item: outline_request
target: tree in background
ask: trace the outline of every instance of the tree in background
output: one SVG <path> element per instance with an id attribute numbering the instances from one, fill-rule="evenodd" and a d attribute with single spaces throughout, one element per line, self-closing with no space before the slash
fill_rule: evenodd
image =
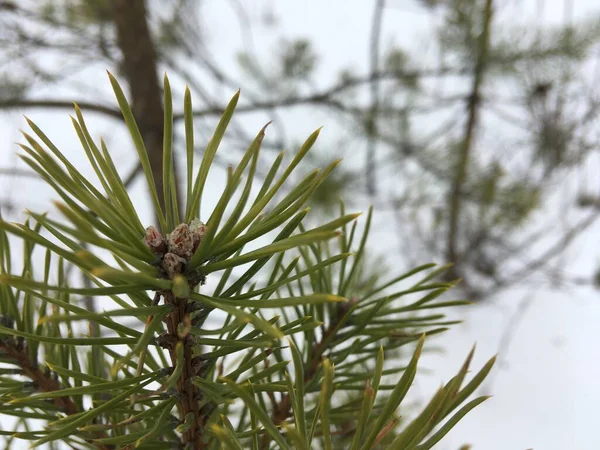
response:
<path id="1" fill-rule="evenodd" d="M 164 69 L 189 83 L 201 100 L 195 113 L 199 133 L 223 108 L 217 93 L 243 86 L 248 103 L 240 105 L 240 111 L 264 113 L 274 120 L 277 150 L 291 145 L 279 116 L 292 106 L 322 109 L 350 133 L 338 142 L 364 162 L 341 171 L 318 193 L 324 205 L 335 204 L 340 191 L 358 202 L 371 201 L 387 220 L 393 220 L 402 246 L 402 263 L 411 266 L 425 258 L 454 262 L 448 279 L 462 278 L 461 288 L 473 299 L 482 299 L 540 274 L 551 275 L 554 282 L 569 278 L 551 265 L 598 216 L 597 186 L 581 184 L 575 193 L 563 191 L 567 181 L 584 169 L 591 154 L 597 150 L 591 131 L 597 123 L 598 95 L 593 82 L 583 71 L 590 66 L 590 56 L 600 37 L 600 18 L 594 17 L 578 24 L 568 21 L 561 27 L 517 27 L 502 14 L 505 7 L 490 0 L 416 1 L 403 3 L 405 8 L 420 8 L 437 23 L 432 45 L 439 56 L 435 61 L 422 61 L 416 50 L 382 45 L 381 31 L 386 11 L 400 7 L 395 2 L 373 1 L 370 71 L 364 75 L 340 68 L 339 82 L 316 90 L 313 80 L 318 63 L 318 44 L 302 38 L 283 39 L 278 59 L 263 62 L 249 49 L 239 52 L 240 76 L 224 73 L 216 64 L 202 30 L 203 2 L 184 0 L 169 2 L 110 0 L 67 0 L 42 2 L 1 2 L 3 57 L 12 63 L 3 65 L 0 107 L 25 111 L 30 108 L 70 108 L 70 100 L 38 97 L 35 88 L 65 83 L 78 70 L 95 63 L 122 74 L 131 93 L 132 107 L 147 147 L 161 206 L 162 105 L 157 73 Z M 240 2 L 231 1 L 248 42 L 254 28 L 276 25 L 277 16 L 266 1 L 263 23 L 255 23 Z M 119 111 L 88 95 L 78 102 L 84 110 L 100 113 L 122 124 Z M 236 148 L 250 137 L 239 121 L 233 121 L 231 145 Z M 573 209 L 571 221 L 559 220 L 547 206 L 559 203 Z M 140 166 L 124 175 L 127 184 L 142 172 Z M 49 53 L 55 61 L 51 65 L 38 62 Z M 230 154 L 217 161 L 225 166 L 232 161 Z M 181 111 L 175 111 L 176 124 L 182 120 Z"/>

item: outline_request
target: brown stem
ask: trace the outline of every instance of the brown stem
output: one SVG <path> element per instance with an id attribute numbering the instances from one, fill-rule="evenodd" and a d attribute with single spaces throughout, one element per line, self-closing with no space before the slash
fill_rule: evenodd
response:
<path id="1" fill-rule="evenodd" d="M 36 363 L 30 360 L 26 345 L 21 345 L 11 337 L 0 340 L 0 351 L 8 356 L 23 372 L 24 376 L 32 380 L 38 390 L 42 392 L 51 392 L 61 390 L 59 383 L 48 373 L 41 371 Z M 74 414 L 78 412 L 78 407 L 69 396 L 54 398 L 52 401 L 60 410 L 69 415 Z"/>
<path id="2" fill-rule="evenodd" d="M 7 356 L 17 366 L 22 370 L 24 376 L 28 378 L 32 381 L 39 392 L 49 392 L 60 391 L 62 388 L 57 380 L 53 378 L 50 372 L 40 370 L 37 362 L 30 359 L 25 341 L 18 338 L 16 340 L 12 337 L 6 337 L 0 340 L 0 352 Z M 67 415 L 72 415 L 79 412 L 76 403 L 68 396 L 52 398 L 52 403 Z M 97 449 L 102 450 L 111 450 L 111 447 L 101 444 L 94 444 Z M 69 446 L 74 449 L 75 447 Z"/>
<path id="3" fill-rule="evenodd" d="M 349 304 L 338 304 L 338 308 L 331 316 L 329 325 L 324 330 L 320 341 L 314 344 L 311 352 L 312 356 L 309 362 L 304 365 L 304 384 L 307 385 L 312 382 L 318 370 L 325 352 L 331 345 L 335 338 L 339 337 L 338 331 L 351 320 L 352 304 L 355 304 L 358 300 L 353 298 Z M 273 407 L 272 419 L 275 425 L 281 425 L 291 414 L 292 403 L 289 394 L 282 394 L 281 401 Z M 269 440 L 268 435 L 265 435 L 262 444 L 262 448 L 268 448 Z"/>
<path id="4" fill-rule="evenodd" d="M 175 307 L 166 318 L 167 332 L 172 339 L 169 351 L 173 367 L 177 363 L 176 346 L 179 341 L 184 347 L 184 363 L 181 375 L 177 381 L 176 388 L 180 398 L 178 404 L 181 422 L 185 420 L 187 414 L 193 413 L 195 418 L 190 429 L 183 433 L 183 444 L 192 444 L 194 450 L 200 450 L 206 448 L 206 444 L 203 440 L 203 430 L 209 417 L 203 413 L 199 405 L 201 391 L 190 380 L 197 375 L 198 368 L 194 366 L 194 351 L 195 345 L 191 345 L 191 336 L 185 331 L 180 333 L 180 327 L 186 328 L 190 326 L 190 317 L 186 311 L 188 303 L 187 299 L 176 298 L 171 291 L 165 291 L 163 295 L 165 304 L 171 304 Z"/>

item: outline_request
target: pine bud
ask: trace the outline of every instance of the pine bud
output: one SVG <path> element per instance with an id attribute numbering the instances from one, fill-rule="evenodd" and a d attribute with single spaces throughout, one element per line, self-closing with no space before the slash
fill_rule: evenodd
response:
<path id="1" fill-rule="evenodd" d="M 143 239 L 144 244 L 151 250 L 153 254 L 160 255 L 167 253 L 167 245 L 161 233 L 153 226 L 149 226 L 146 230 L 145 235 Z"/>
<path id="2" fill-rule="evenodd" d="M 177 226 L 168 236 L 168 251 L 189 261 L 193 253 L 193 236 L 189 229 L 187 224 L 183 223 Z"/>
<path id="3" fill-rule="evenodd" d="M 189 229 L 192 234 L 193 240 L 193 247 L 192 245 L 193 252 L 195 252 L 199 244 L 206 233 L 206 226 L 203 222 L 196 218 L 189 224 Z"/>

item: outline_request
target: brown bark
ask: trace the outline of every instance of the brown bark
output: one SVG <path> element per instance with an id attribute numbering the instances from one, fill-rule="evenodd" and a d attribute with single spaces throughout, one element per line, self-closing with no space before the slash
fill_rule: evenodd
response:
<path id="1" fill-rule="evenodd" d="M 181 397 L 178 405 L 181 420 L 183 421 L 188 413 L 194 413 L 194 421 L 190 429 L 183 434 L 183 443 L 188 444 L 193 444 L 193 450 L 199 450 L 205 448 L 203 440 L 203 430 L 207 417 L 204 417 L 199 407 L 200 391 L 191 381 L 196 374 L 198 370 L 194 365 L 194 345 L 190 335 L 185 332 L 181 333 L 181 324 L 184 329 L 189 326 L 190 317 L 186 310 L 188 300 L 176 298 L 171 291 L 163 292 L 165 304 L 171 304 L 175 307 L 166 319 L 167 327 L 167 333 L 172 339 L 169 351 L 174 367 L 177 361 L 176 352 L 176 344 L 179 340 L 184 346 L 184 363 L 181 375 L 177 381 L 177 390 Z"/>

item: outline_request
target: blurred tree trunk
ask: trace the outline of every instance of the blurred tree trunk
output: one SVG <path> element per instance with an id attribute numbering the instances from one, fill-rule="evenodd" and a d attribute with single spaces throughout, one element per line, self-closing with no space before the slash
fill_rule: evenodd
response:
<path id="1" fill-rule="evenodd" d="M 117 43 L 122 53 L 122 69 L 129 85 L 133 112 L 144 140 L 148 154 L 161 208 L 164 210 L 162 163 L 163 151 L 163 127 L 164 113 L 157 73 L 157 57 L 155 47 L 151 37 L 147 19 L 148 13 L 146 7 L 145 0 L 115 0 L 114 14 L 117 36 Z"/>

